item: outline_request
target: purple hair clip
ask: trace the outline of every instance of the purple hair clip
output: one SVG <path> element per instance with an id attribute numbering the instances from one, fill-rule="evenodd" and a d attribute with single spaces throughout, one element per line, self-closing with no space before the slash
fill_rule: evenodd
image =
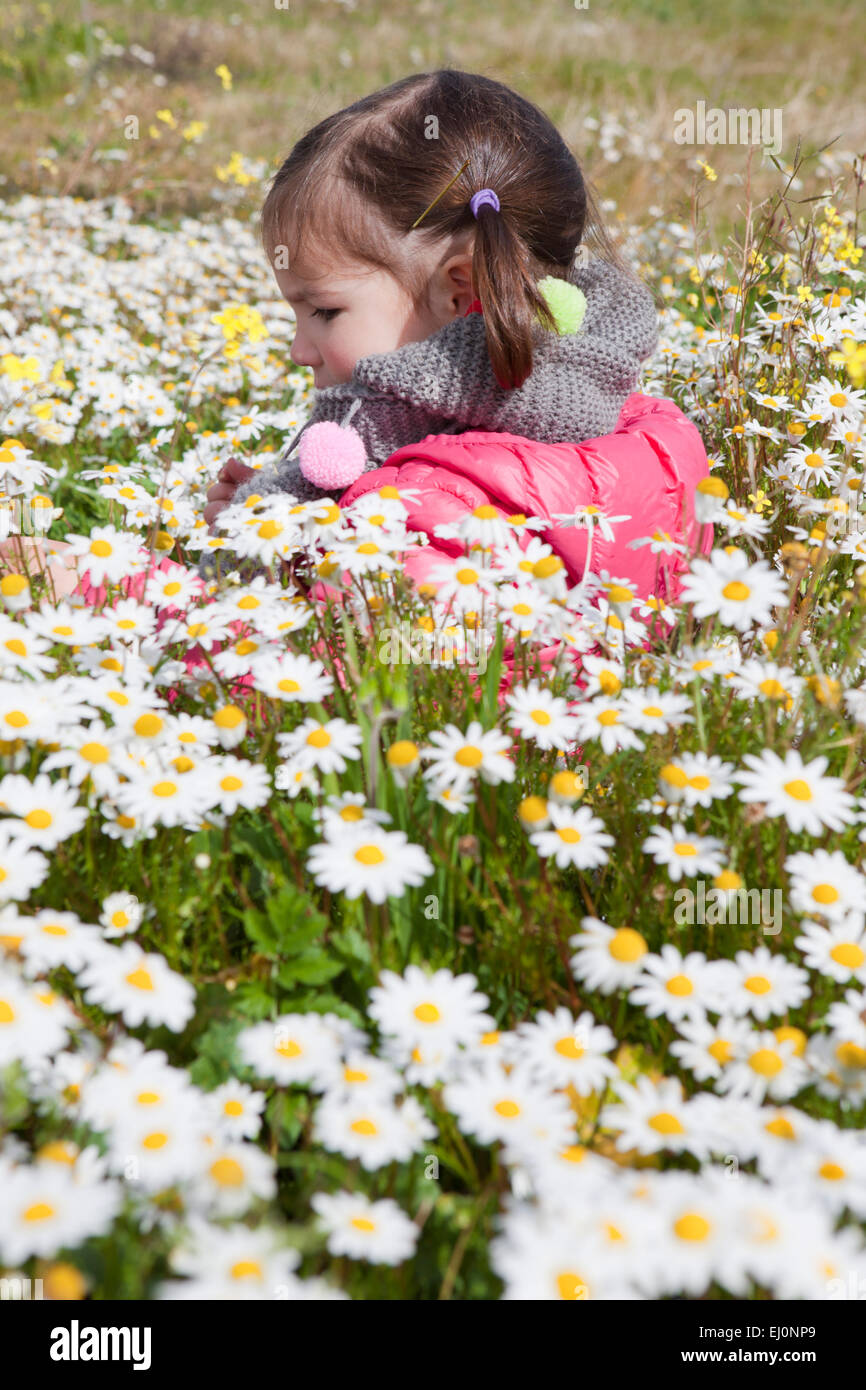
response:
<path id="1" fill-rule="evenodd" d="M 484 188 L 473 194 L 469 201 L 472 214 L 477 220 L 479 207 L 486 204 L 492 206 L 495 212 L 500 212 L 500 206 L 499 200 L 494 190 L 488 188 Z"/>

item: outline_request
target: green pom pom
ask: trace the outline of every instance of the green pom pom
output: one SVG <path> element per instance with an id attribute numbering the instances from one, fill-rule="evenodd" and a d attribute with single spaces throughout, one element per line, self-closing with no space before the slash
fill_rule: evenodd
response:
<path id="1" fill-rule="evenodd" d="M 577 332 L 582 324 L 586 308 L 586 298 L 582 291 L 570 282 L 560 278 L 548 276 L 539 281 L 538 288 L 552 312 L 556 325 L 556 331 L 560 336 Z"/>

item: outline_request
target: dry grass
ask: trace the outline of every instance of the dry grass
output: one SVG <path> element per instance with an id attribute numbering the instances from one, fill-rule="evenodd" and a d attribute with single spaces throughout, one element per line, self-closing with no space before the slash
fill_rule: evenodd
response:
<path id="1" fill-rule="evenodd" d="M 466 6 L 454 0 L 422 0 L 416 5 L 289 1 L 285 10 L 268 0 L 169 0 L 146 11 L 128 0 L 58 0 L 50 5 L 7 4 L 0 19 L 0 100 L 14 118 L 0 152 L 0 188 L 6 196 L 25 191 L 94 195 L 124 192 L 142 210 L 161 213 L 200 209 L 211 202 L 215 165 L 224 164 L 234 149 L 273 168 L 303 131 L 321 117 L 401 75 L 445 65 L 483 72 L 509 83 L 539 103 L 552 116 L 602 192 L 635 217 L 654 202 L 674 216 L 685 211 L 697 153 L 718 169 L 717 202 L 724 213 L 735 205 L 746 154 L 741 146 L 685 147 L 673 142 L 674 112 L 702 100 L 709 106 L 781 107 L 783 114 L 783 161 L 790 161 L 798 138 L 811 150 L 836 139 L 840 149 L 866 150 L 866 112 L 862 103 L 859 66 L 866 34 L 861 3 L 822 8 L 810 0 L 729 0 L 721 7 L 690 0 L 623 0 L 579 10 L 565 0 L 542 0 L 530 9 L 511 0 L 494 7 Z M 583 118 L 617 115 L 643 140 L 643 148 L 609 162 Z M 181 123 L 206 121 L 205 136 L 194 146 L 155 118 L 165 108 Z M 213 69 L 225 62 L 233 73 L 233 90 L 224 91 Z M 139 118 L 140 139 L 125 139 L 125 119 Z M 154 55 L 150 67 L 129 53 L 135 43 Z M 103 52 L 104 34 L 124 52 Z M 249 208 L 261 197 L 258 184 L 250 187 Z M 660 147 L 657 159 L 646 158 L 647 144 Z M 147 133 L 153 123 L 162 132 L 158 141 Z"/>

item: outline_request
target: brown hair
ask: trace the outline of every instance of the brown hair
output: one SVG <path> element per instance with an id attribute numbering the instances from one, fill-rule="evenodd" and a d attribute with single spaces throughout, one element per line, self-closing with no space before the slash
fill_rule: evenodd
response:
<path id="1" fill-rule="evenodd" d="M 472 265 L 473 288 L 482 305 L 489 356 L 496 379 L 505 388 L 519 387 L 532 371 L 534 325 L 555 326 L 535 282 L 546 274 L 568 278 L 577 248 L 586 239 L 596 254 L 625 268 L 599 216 L 596 200 L 576 160 L 550 119 L 537 107 L 505 85 L 482 75 L 447 68 L 402 78 L 319 122 L 298 141 L 274 178 L 262 211 L 262 241 L 271 260 L 282 246 L 291 264 L 308 244 L 340 251 L 348 259 L 388 271 L 400 280 L 416 305 L 425 302 L 429 283 L 426 256 L 432 246 L 458 232 L 476 228 Z M 501 211 L 481 204 L 476 223 L 469 205 L 471 194 L 486 186 L 495 189 Z"/>

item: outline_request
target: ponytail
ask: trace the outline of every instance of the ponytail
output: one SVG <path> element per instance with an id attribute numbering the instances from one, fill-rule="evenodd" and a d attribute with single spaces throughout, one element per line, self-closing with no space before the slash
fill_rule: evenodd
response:
<path id="1" fill-rule="evenodd" d="M 472 266 L 473 285 L 482 307 L 489 356 L 496 380 L 504 390 L 520 387 L 531 373 L 533 366 L 533 338 L 537 321 L 546 329 L 555 329 L 553 316 L 546 301 L 537 289 L 536 280 L 525 245 L 510 226 L 507 209 L 496 211 L 490 205 L 482 204 L 478 209 Z"/>

